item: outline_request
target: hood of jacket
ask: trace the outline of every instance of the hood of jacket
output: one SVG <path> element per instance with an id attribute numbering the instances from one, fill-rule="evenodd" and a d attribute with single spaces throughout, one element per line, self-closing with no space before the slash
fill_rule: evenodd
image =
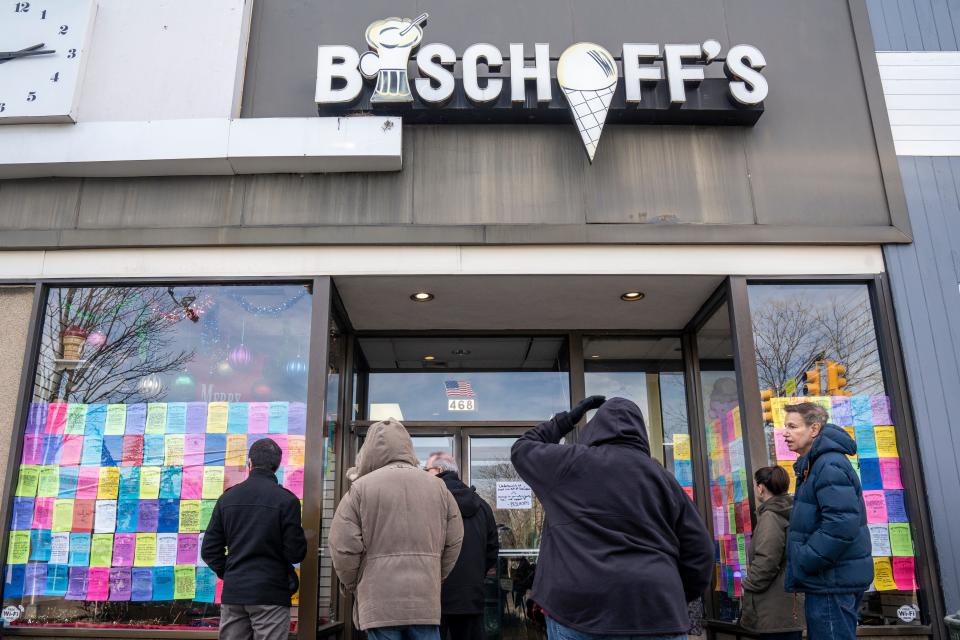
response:
<path id="1" fill-rule="evenodd" d="M 810 465 L 812 465 L 817 458 L 826 453 L 833 451 L 841 453 L 845 455 L 854 455 L 857 451 L 857 446 L 855 442 L 846 431 L 835 425 L 829 423 L 824 425 L 819 436 L 815 440 L 807 456 Z"/>
<path id="2" fill-rule="evenodd" d="M 465 484 L 454 471 L 445 471 L 437 475 L 444 482 L 456 501 L 463 518 L 469 518 L 475 515 L 482 507 L 481 499 L 477 494 L 474 488 Z"/>
<path id="3" fill-rule="evenodd" d="M 394 419 L 390 419 L 376 423 L 370 427 L 358 457 L 356 472 L 357 477 L 361 477 L 393 463 L 403 463 L 415 466 L 419 464 L 418 460 L 415 454 L 411 438 L 403 425 Z"/>
<path id="4" fill-rule="evenodd" d="M 793 496 L 786 494 L 782 495 L 774 496 L 764 502 L 760 503 L 757 509 L 758 516 L 765 512 L 771 512 L 776 514 L 789 521 L 793 508 Z"/>
<path id="5" fill-rule="evenodd" d="M 580 443 L 587 446 L 615 445 L 625 445 L 633 447 L 648 455 L 650 454 L 649 440 L 642 411 L 634 402 L 623 398 L 615 397 L 608 400 L 601 405 L 593 417 L 582 430 Z"/>

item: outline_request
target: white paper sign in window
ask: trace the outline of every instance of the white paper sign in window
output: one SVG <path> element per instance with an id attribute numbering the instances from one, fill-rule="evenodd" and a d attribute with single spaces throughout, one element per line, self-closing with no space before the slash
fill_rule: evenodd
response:
<path id="1" fill-rule="evenodd" d="M 532 490 L 526 483 L 518 481 L 510 481 L 508 482 L 497 482 L 497 509 L 531 509 L 533 505 L 532 502 Z"/>

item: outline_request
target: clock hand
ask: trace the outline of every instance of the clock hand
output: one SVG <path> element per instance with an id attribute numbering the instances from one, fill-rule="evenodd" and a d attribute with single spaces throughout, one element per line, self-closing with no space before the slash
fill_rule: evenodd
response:
<path id="1" fill-rule="evenodd" d="M 44 43 L 40 43 L 17 51 L 7 52 L 0 52 L 0 64 L 16 58 L 25 57 L 55 53 L 55 50 L 48 50 L 42 49 L 45 45 Z"/>

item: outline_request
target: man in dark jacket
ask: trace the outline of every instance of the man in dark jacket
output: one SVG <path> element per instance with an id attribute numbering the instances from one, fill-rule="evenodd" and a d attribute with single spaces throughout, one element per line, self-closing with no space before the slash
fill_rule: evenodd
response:
<path id="1" fill-rule="evenodd" d="M 548 614 L 548 636 L 574 638 L 612 635 L 685 637 L 690 625 L 687 603 L 702 595 L 709 584 L 714 568 L 714 544 L 693 504 L 672 475 L 651 457 L 644 417 L 637 405 L 627 399 L 593 396 L 525 433 L 513 446 L 511 459 L 518 473 L 534 489 L 546 512 L 532 597 Z M 558 444 L 588 410 L 598 407 L 597 413 L 582 430 L 578 444 Z"/>
<path id="2" fill-rule="evenodd" d="M 785 581 L 786 591 L 804 593 L 808 635 L 811 640 L 855 640 L 858 611 L 863 593 L 874 579 L 870 537 L 860 482 L 847 456 L 857 453 L 856 444 L 845 431 L 829 423 L 825 409 L 813 403 L 805 402 L 785 407 L 785 439 L 790 449 L 801 455 L 794 467 L 798 479 L 787 544 L 788 560 Z"/>
<path id="3" fill-rule="evenodd" d="M 456 501 L 463 520 L 463 541 L 459 557 L 452 571 L 442 585 L 441 594 L 441 640 L 481 640 L 485 637 L 483 617 L 484 603 L 484 580 L 487 573 L 496 565 L 499 549 L 499 543 L 496 522 L 491 507 L 479 497 L 473 487 L 466 486 L 458 476 L 459 469 L 450 454 L 443 452 L 435 452 L 428 457 L 426 464 L 427 471 L 443 480 Z"/>
<path id="4" fill-rule="evenodd" d="M 291 597 L 297 590 L 299 585 L 293 565 L 302 561 L 306 554 L 306 540 L 301 524 L 301 512 L 299 500 L 293 493 L 280 486 L 275 475 L 281 460 L 281 449 L 272 439 L 261 439 L 251 446 L 248 460 L 249 476 L 247 480 L 227 490 L 217 501 L 204 537 L 201 552 L 203 559 L 223 582 L 220 630 L 220 640 L 286 640 L 289 632 Z"/>

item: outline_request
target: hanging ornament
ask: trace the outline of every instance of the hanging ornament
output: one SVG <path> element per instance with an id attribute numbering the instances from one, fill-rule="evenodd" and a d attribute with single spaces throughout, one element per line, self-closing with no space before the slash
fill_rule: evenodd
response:
<path id="1" fill-rule="evenodd" d="M 79 360 L 83 346 L 88 337 L 89 331 L 76 325 L 71 325 L 63 330 L 61 337 L 62 347 L 62 358 L 65 360 Z"/>
<path id="2" fill-rule="evenodd" d="M 158 395 L 163 389 L 163 382 L 157 374 L 150 374 L 140 379 L 137 386 L 139 392 L 146 397 L 152 397 Z"/>
<path id="3" fill-rule="evenodd" d="M 250 364 L 252 357 L 250 350 L 244 345 L 245 329 L 245 321 L 242 321 L 241 332 L 241 337 L 240 344 L 230 351 L 228 358 L 230 365 L 236 369 L 244 369 Z"/>
<path id="4" fill-rule="evenodd" d="M 89 334 L 86 339 L 86 344 L 95 350 L 100 348 L 105 344 L 107 340 L 107 336 L 102 332 L 98 331 L 94 331 Z"/>
<path id="5" fill-rule="evenodd" d="M 299 379 L 305 377 L 308 371 L 307 363 L 301 358 L 298 355 L 297 357 L 288 361 L 285 366 L 285 372 L 288 377 L 292 379 Z"/>
<path id="6" fill-rule="evenodd" d="M 225 377 L 231 375 L 234 371 L 229 362 L 225 360 L 219 362 L 216 366 L 215 370 L 218 375 Z"/>

